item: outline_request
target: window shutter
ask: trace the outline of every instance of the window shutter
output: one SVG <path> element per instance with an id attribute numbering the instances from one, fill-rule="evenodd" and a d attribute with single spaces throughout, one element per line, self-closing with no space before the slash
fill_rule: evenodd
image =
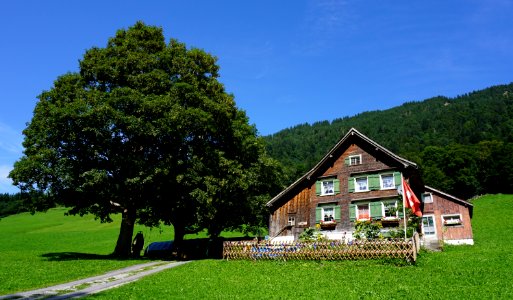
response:
<path id="1" fill-rule="evenodd" d="M 401 179 L 401 173 L 399 172 L 394 172 L 394 182 L 397 189 L 402 184 Z"/>
<path id="2" fill-rule="evenodd" d="M 403 218 L 404 217 L 403 210 L 402 206 L 400 205 L 397 206 L 398 210 L 398 214 L 399 218 Z"/>
<path id="3" fill-rule="evenodd" d="M 334 207 L 334 217 L 337 222 L 341 220 L 341 209 L 340 211 L 341 207 L 338 205 Z"/>
<path id="4" fill-rule="evenodd" d="M 356 205 L 354 204 L 349 204 L 349 217 L 351 221 L 355 221 L 356 219 Z"/>
<path id="5" fill-rule="evenodd" d="M 322 219 L 322 208 L 320 207 L 316 207 L 316 223 L 320 223 L 320 222 Z"/>
<path id="6" fill-rule="evenodd" d="M 348 192 L 352 193 L 353 192 L 355 191 L 355 186 L 354 177 L 349 177 L 348 180 Z"/>
<path id="7" fill-rule="evenodd" d="M 369 190 L 379 190 L 380 188 L 380 176 L 377 174 L 373 174 L 375 175 L 370 175 L 368 176 L 368 180 Z"/>
<path id="8" fill-rule="evenodd" d="M 316 184 L 316 195 L 319 196 L 321 195 L 321 181 L 317 181 Z"/>
<path id="9" fill-rule="evenodd" d="M 345 165 L 348 166 L 350 165 L 350 161 L 349 157 L 346 157 L 344 160 Z"/>
<path id="10" fill-rule="evenodd" d="M 374 219 L 381 219 L 382 217 L 382 206 L 381 202 L 371 202 L 370 205 L 370 217 Z"/>
<path id="11" fill-rule="evenodd" d="M 335 194 L 339 194 L 340 192 L 340 180 L 338 179 L 334 179 L 333 184 L 334 182 L 334 192 Z"/>

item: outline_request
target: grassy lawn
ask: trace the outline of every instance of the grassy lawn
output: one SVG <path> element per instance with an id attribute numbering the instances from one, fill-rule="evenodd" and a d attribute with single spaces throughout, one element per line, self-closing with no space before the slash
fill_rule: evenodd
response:
<path id="1" fill-rule="evenodd" d="M 402 266 L 381 261 L 347 261 L 325 262 L 297 261 L 237 261 L 207 260 L 197 261 L 144 278 L 137 282 L 89 297 L 99 299 L 188 299 L 192 298 L 223 299 L 229 298 L 258 299 L 262 298 L 287 299 L 383 299 L 406 298 L 462 299 L 469 298 L 513 299 L 513 228 L 507 218 L 496 217 L 513 213 L 513 195 L 493 195 L 476 199 L 473 222 L 475 246 L 445 247 L 444 252 L 432 253 L 422 252 L 415 266 Z M 64 209 L 54 209 L 45 214 L 22 214 L 5 218 L 0 221 L 0 295 L 46 286 L 98 274 L 143 261 L 139 260 L 113 260 L 107 256 L 113 249 L 118 232 L 119 220 L 109 224 L 101 224 L 90 217 L 63 217 Z M 166 227 L 163 233 L 156 229 L 136 228 L 143 231 L 147 242 L 173 239 L 172 230 Z"/>
<path id="2" fill-rule="evenodd" d="M 475 208 L 473 222 L 475 246 L 446 247 L 442 253 L 421 253 L 416 266 L 401 266 L 380 261 L 348 261 L 326 262 L 292 261 L 287 262 L 277 261 L 233 261 L 211 260 L 199 261 L 144 278 L 140 281 L 95 295 L 88 297 L 96 299 L 190 299 L 197 298 L 220 299 L 365 299 L 415 299 L 419 298 L 436 299 L 513 299 L 513 227 L 506 218 L 498 218 L 499 214 L 507 216 L 513 213 L 513 195 L 494 195 L 483 197 L 474 201 Z"/>
<path id="3" fill-rule="evenodd" d="M 142 260 L 117 260 L 111 258 L 107 255 L 113 251 L 119 229 L 119 217 L 113 223 L 102 224 L 91 216 L 64 216 L 65 209 L 57 208 L 44 213 L 39 213 L 32 215 L 26 213 L 7 217 L 0 220 L 0 295 L 52 285 L 102 273 L 106 271 L 120 268 L 130 265 L 143 262 Z M 137 227 L 136 230 L 142 230 L 145 236 L 146 245 L 152 241 L 173 239 L 173 231 L 167 227 L 162 234 L 158 229 L 150 230 L 144 227 Z"/>
<path id="4" fill-rule="evenodd" d="M 147 261 L 146 259 L 120 260 L 111 258 L 109 254 L 113 252 L 119 231 L 120 216 L 113 216 L 114 222 L 103 224 L 95 220 L 93 216 L 65 216 L 66 208 L 50 209 L 47 213 L 37 213 L 33 215 L 26 213 L 10 216 L 0 220 L 0 295 L 2 295 L 44 287 L 104 273 L 108 271 Z M 145 239 L 145 247 L 155 241 L 164 241 L 174 239 L 174 232 L 171 226 L 151 229 L 141 226 L 136 226 L 135 231 L 143 231 Z M 197 234 L 186 235 L 185 239 L 202 238 L 207 236 L 205 232 Z M 239 232 L 223 232 L 222 237 L 242 236 Z"/>

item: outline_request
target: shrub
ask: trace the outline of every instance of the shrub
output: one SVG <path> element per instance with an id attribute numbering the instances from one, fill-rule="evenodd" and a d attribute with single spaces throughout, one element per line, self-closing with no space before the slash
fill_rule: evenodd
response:
<path id="1" fill-rule="evenodd" d="M 355 230 L 353 234 L 353 237 L 360 240 L 361 239 L 374 239 L 379 237 L 380 235 L 380 230 L 383 226 L 379 223 L 369 220 L 365 221 L 356 221 L 355 224 Z"/>
<path id="2" fill-rule="evenodd" d="M 299 239 L 302 242 L 306 242 L 323 241 L 327 240 L 326 237 L 316 228 L 311 227 L 307 228 L 300 234 Z"/>

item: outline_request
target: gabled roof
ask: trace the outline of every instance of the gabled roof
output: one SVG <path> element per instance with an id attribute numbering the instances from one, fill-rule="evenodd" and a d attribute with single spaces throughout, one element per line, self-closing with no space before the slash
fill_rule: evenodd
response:
<path id="1" fill-rule="evenodd" d="M 346 145 L 349 140 L 355 138 L 359 138 L 363 142 L 369 144 L 377 150 L 382 152 L 392 159 L 401 164 L 404 168 L 408 167 L 412 167 L 417 168 L 416 164 L 401 157 L 395 154 L 389 150 L 364 135 L 354 128 L 351 128 L 346 134 L 324 157 L 309 171 L 269 201 L 266 205 L 270 206 L 279 199 L 300 184 L 306 180 L 310 180 L 312 176 L 321 168 L 325 165 L 328 160 L 334 156 L 332 155 L 341 148 Z"/>
<path id="2" fill-rule="evenodd" d="M 441 195 L 452 201 L 462 205 L 466 207 L 468 207 L 470 216 L 472 219 L 473 211 L 473 204 L 469 202 L 456 197 L 436 189 L 428 186 L 425 186 L 425 191 Z"/>

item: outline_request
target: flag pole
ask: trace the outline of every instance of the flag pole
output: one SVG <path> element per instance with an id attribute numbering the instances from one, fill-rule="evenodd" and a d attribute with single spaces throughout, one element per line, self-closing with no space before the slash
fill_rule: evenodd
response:
<path id="1" fill-rule="evenodd" d="M 405 211 L 406 204 L 405 200 L 406 198 L 405 194 L 406 192 L 404 188 L 404 178 L 402 172 L 401 175 L 401 186 L 403 202 L 403 211 L 404 229 L 404 235 L 405 241 L 407 238 L 407 222 L 406 209 Z"/>

